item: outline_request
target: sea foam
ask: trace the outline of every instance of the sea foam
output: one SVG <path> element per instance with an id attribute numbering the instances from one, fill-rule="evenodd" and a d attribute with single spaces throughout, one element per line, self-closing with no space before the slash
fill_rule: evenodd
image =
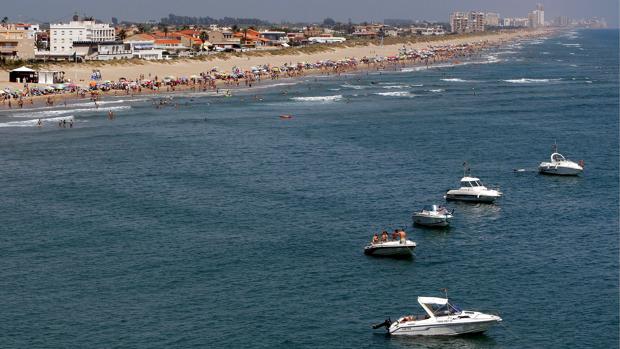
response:
<path id="1" fill-rule="evenodd" d="M 291 100 L 303 102 L 329 102 L 338 101 L 342 99 L 344 97 L 341 95 L 335 95 L 333 96 L 322 96 L 302 97 L 292 97 Z"/>

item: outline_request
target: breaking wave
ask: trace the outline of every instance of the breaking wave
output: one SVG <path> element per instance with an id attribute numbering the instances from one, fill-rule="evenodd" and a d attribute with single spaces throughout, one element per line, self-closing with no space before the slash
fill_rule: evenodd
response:
<path id="1" fill-rule="evenodd" d="M 344 97 L 341 95 L 336 95 L 332 96 L 323 96 L 303 97 L 292 97 L 291 100 L 303 102 L 331 102 L 340 100 Z"/>
<path id="2" fill-rule="evenodd" d="M 546 83 L 558 81 L 562 80 L 560 79 L 540 79 L 526 78 L 522 78 L 520 79 L 512 79 L 502 80 L 505 82 L 516 84 L 523 84 L 542 83 Z"/>

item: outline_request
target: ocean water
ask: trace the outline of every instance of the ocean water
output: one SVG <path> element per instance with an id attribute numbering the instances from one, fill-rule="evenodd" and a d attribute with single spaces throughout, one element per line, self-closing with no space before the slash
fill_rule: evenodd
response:
<path id="1" fill-rule="evenodd" d="M 0 112 L 0 266 L 0 346 L 10 348 L 468 348 L 618 348 L 619 315 L 618 253 L 619 137 L 618 31 L 580 31 L 516 43 L 455 66 L 305 78 L 233 93 L 232 97 L 188 93 L 175 95 L 170 105 L 157 109 L 148 98 L 109 99 L 96 110 L 88 102 L 59 108 Z M 416 296 L 440 296 L 443 287 L 461 308 L 498 312 L 504 321 L 481 336 L 454 338 L 389 338 L 369 326 L 386 318 L 421 312 Z M 496 205 L 447 204 L 456 211 L 451 229 L 440 231 L 411 227 L 411 212 L 426 204 L 443 203 L 444 190 L 458 186 L 464 160 L 484 183 L 499 186 L 505 195 Z M 418 246 L 412 260 L 375 259 L 361 253 L 375 231 L 405 227 Z M 537 175 L 534 168 L 549 157 L 554 140 L 567 158 L 586 161 L 582 177 L 560 178 Z M 76 121 L 73 129 L 58 129 L 57 121 L 70 117 Z M 105 117 L 110 108 L 118 115 L 113 122 Z M 43 129 L 34 127 L 37 118 L 46 118 Z M 292 114 L 294 119 L 280 120 L 279 114 Z"/>

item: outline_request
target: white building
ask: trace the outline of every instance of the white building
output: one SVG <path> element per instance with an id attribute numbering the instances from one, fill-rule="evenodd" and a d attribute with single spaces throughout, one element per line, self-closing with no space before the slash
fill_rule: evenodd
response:
<path id="1" fill-rule="evenodd" d="M 497 13 L 489 12 L 485 14 L 485 26 L 494 27 L 496 27 L 500 25 L 500 17 L 499 13 Z"/>
<path id="2" fill-rule="evenodd" d="M 163 49 L 156 49 L 155 46 L 154 40 L 145 40 L 135 39 L 137 40 L 128 39 L 123 42 L 128 45 L 133 57 L 136 58 L 148 60 L 159 60 L 163 59 Z"/>
<path id="3" fill-rule="evenodd" d="M 27 32 L 28 38 L 33 39 L 35 39 L 37 33 L 41 31 L 40 29 L 40 25 L 38 24 L 18 23 L 14 25 L 16 29 L 21 30 L 23 30 Z"/>
<path id="4" fill-rule="evenodd" d="M 60 54 L 71 54 L 74 52 L 73 45 L 74 42 L 109 42 L 114 41 L 116 36 L 115 31 L 108 23 L 97 23 L 94 21 L 72 21 L 67 24 L 63 23 L 53 24 L 50 25 L 50 49 L 51 53 Z"/>
<path id="5" fill-rule="evenodd" d="M 529 18 L 529 26 L 532 28 L 538 28 L 543 27 L 545 26 L 544 13 L 544 8 L 542 4 L 538 4 L 537 9 L 529 13 L 528 20 Z"/>
<path id="6" fill-rule="evenodd" d="M 311 37 L 307 40 L 311 43 L 320 43 L 325 44 L 338 43 L 342 43 L 346 41 L 346 38 L 342 37 Z"/>

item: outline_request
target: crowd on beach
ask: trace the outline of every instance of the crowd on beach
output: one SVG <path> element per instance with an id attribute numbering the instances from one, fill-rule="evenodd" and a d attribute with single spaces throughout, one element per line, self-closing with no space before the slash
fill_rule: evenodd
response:
<path id="1" fill-rule="evenodd" d="M 219 93 L 219 86 L 232 87 L 250 87 L 264 80 L 274 80 L 282 78 L 291 78 L 303 75 L 317 73 L 331 75 L 359 69 L 376 70 L 383 70 L 414 65 L 428 66 L 436 63 L 449 61 L 458 65 L 460 59 L 468 59 L 483 49 L 489 48 L 492 44 L 486 41 L 453 45 L 437 45 L 422 49 L 409 49 L 404 45 L 394 56 L 350 57 L 339 60 L 324 60 L 313 62 L 286 63 L 281 66 L 266 65 L 254 66 L 244 69 L 235 67 L 229 72 L 220 71 L 216 68 L 186 77 L 141 75 L 131 80 L 122 78 L 117 81 L 91 81 L 85 86 L 73 83 L 57 84 L 49 86 L 32 86 L 25 84 L 22 89 L 8 89 L 0 90 L 1 105 L 10 108 L 22 108 L 27 98 L 29 104 L 33 104 L 33 98 L 44 98 L 47 106 L 53 105 L 56 97 L 90 98 L 96 102 L 100 94 L 109 94 L 116 95 L 123 94 L 130 95 L 147 93 L 170 92 L 181 90 L 204 91 L 212 90 Z"/>

